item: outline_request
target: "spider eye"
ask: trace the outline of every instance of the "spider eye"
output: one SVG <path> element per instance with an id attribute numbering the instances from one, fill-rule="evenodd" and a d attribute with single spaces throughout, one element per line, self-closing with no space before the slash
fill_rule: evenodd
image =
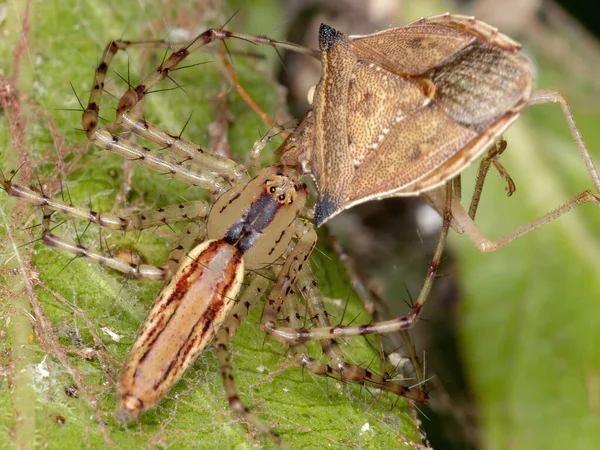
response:
<path id="1" fill-rule="evenodd" d="M 279 198 L 280 201 L 284 201 L 285 200 L 285 196 L 284 194 L 280 194 L 278 198 Z"/>
<path id="2" fill-rule="evenodd" d="M 273 186 L 271 186 L 269 190 L 271 193 L 275 193 L 276 192 L 276 188 Z"/>

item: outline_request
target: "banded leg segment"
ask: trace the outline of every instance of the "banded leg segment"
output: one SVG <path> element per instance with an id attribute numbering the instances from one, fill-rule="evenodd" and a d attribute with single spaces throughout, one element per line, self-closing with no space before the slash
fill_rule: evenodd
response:
<path id="1" fill-rule="evenodd" d="M 285 449 L 291 450 L 271 428 L 261 420 L 241 401 L 234 379 L 229 353 L 226 344 L 228 340 L 229 336 L 225 329 L 221 329 L 217 334 L 213 346 L 214 346 L 217 358 L 223 381 L 224 388 L 230 408 L 239 415 L 245 421 L 254 427 L 262 434 L 267 436 L 277 445 Z"/>
<path id="2" fill-rule="evenodd" d="M 230 183 L 237 182 L 247 182 L 249 179 L 248 173 L 244 167 L 225 157 L 214 153 L 206 149 L 201 146 L 165 131 L 141 118 L 136 119 L 127 114 L 123 114 L 121 123 L 124 129 L 130 131 L 143 138 L 155 143 L 163 149 L 175 154 L 184 158 L 179 164 L 183 164 L 189 162 L 212 173 L 220 174 L 223 177 Z"/>
<path id="3" fill-rule="evenodd" d="M 265 293 L 270 283 L 270 280 L 261 274 L 254 274 L 249 277 L 249 283 L 240 296 L 228 319 L 224 323 L 220 329 L 229 335 L 227 341 L 234 336 L 241 324 L 247 316 L 250 310 Z"/>
<path id="4" fill-rule="evenodd" d="M 309 55 L 318 59 L 320 56 L 319 52 L 296 45 L 271 39 L 265 36 L 237 33 L 220 29 L 209 29 L 196 37 L 187 45 L 175 51 L 155 70 L 136 87 L 127 91 L 120 99 L 117 109 L 117 123 L 123 114 L 128 112 L 148 94 L 157 84 L 163 80 L 187 57 L 193 52 L 197 51 L 214 41 L 229 39 L 236 39 L 293 51 Z M 100 102 L 108 69 L 114 57 L 118 51 L 123 51 L 132 46 L 143 46 L 166 47 L 171 44 L 163 40 L 147 41 L 137 41 L 115 40 L 109 43 L 102 54 L 101 60 L 95 72 L 93 85 L 87 107 L 82 116 L 82 125 L 90 140 L 94 140 L 93 136 L 98 126 L 98 116 Z"/>
<path id="5" fill-rule="evenodd" d="M 344 381 L 349 381 L 364 385 L 370 385 L 416 401 L 426 401 L 428 397 L 424 391 L 410 388 L 397 383 L 360 366 L 346 362 L 338 343 L 334 339 L 320 340 L 323 352 L 328 360 L 327 364 L 311 358 L 307 355 L 302 355 L 302 364 L 313 373 L 332 377 Z M 316 322 L 318 327 L 327 328 L 331 327 L 329 317 L 322 300 L 322 296 L 318 290 L 313 276 L 309 274 L 308 267 L 299 274 L 296 285 L 306 300 L 308 313 Z M 300 329 L 301 325 L 294 314 L 289 314 L 292 328 Z"/>
<path id="6" fill-rule="evenodd" d="M 69 239 L 58 237 L 46 229 L 42 236 L 42 241 L 47 245 L 72 254 L 78 257 L 84 257 L 102 266 L 105 266 L 123 273 L 128 276 L 136 278 L 154 280 L 161 280 L 166 278 L 166 271 L 162 268 L 150 265 L 131 263 L 123 260 L 85 247 Z"/>
<path id="7" fill-rule="evenodd" d="M 119 101 L 115 125 L 102 130 L 98 128 L 100 103 L 108 70 L 117 52 L 123 51 L 132 46 L 146 46 L 165 47 L 170 45 L 164 40 L 135 42 L 122 40 L 111 41 L 104 50 L 100 62 L 95 71 L 94 80 L 87 107 L 82 116 L 82 123 L 90 141 L 109 151 L 115 152 L 161 173 L 191 184 L 202 187 L 214 193 L 222 193 L 238 182 L 244 182 L 248 180 L 247 172 L 243 167 L 230 160 L 161 130 L 157 127 L 137 117 L 133 109 L 156 85 L 166 78 L 193 52 L 199 50 L 214 41 L 229 39 L 238 39 L 296 51 L 318 57 L 318 53 L 300 46 L 270 39 L 265 36 L 255 36 L 231 32 L 220 29 L 210 29 L 199 35 L 187 45 L 175 51 L 136 87 L 125 92 Z M 180 161 L 170 156 L 165 156 L 155 151 L 114 135 L 111 130 L 120 126 L 184 158 Z M 242 97 L 246 99 L 251 106 L 255 106 L 238 81 L 228 61 L 224 64 Z"/>
<path id="8" fill-rule="evenodd" d="M 126 92 L 122 97 L 117 108 L 117 116 L 129 111 L 149 92 L 161 81 L 165 79 L 184 59 L 192 53 L 217 40 L 233 39 L 237 39 L 275 47 L 311 55 L 317 58 L 321 56 L 319 53 L 301 46 L 285 42 L 277 41 L 264 36 L 237 33 L 221 29 L 209 29 L 199 35 L 186 46 L 175 51 L 154 71 L 137 86 L 133 89 Z"/>
<path id="9" fill-rule="evenodd" d="M 429 268 L 427 276 L 420 293 L 410 313 L 406 316 L 391 320 L 368 324 L 347 326 L 342 325 L 299 329 L 278 327 L 275 322 L 282 301 L 287 292 L 296 281 L 304 260 L 298 255 L 287 260 L 278 278 L 276 286 L 269 297 L 263 313 L 263 330 L 277 340 L 291 344 L 314 340 L 328 340 L 342 337 L 386 333 L 409 329 L 417 322 L 424 304 L 431 290 L 441 258 L 452 219 L 451 207 L 452 193 L 452 180 L 446 183 L 446 203 L 442 228 L 436 249 Z M 305 234 L 306 238 L 305 248 L 301 251 L 305 252 L 310 242 L 315 243 L 310 239 L 317 236 L 312 229 L 312 235 L 309 231 Z"/>
<path id="10" fill-rule="evenodd" d="M 73 218 L 79 219 L 93 223 L 105 228 L 123 231 L 141 230 L 172 223 L 199 218 L 206 217 L 210 209 L 210 205 L 206 202 L 201 200 L 166 206 L 155 210 L 129 215 L 118 215 L 99 212 L 78 207 L 70 203 L 51 198 L 30 188 L 13 183 L 0 174 L 2 187 L 9 195 L 22 199 L 34 205 L 43 207 L 48 210 L 61 212 Z"/>
<path id="11" fill-rule="evenodd" d="M 179 237 L 162 268 L 165 272 L 165 281 L 169 281 L 176 272 L 182 261 L 195 244 L 206 237 L 206 228 L 205 224 L 198 224 L 191 221 L 186 227 L 183 233 Z"/>
<path id="12" fill-rule="evenodd" d="M 270 141 L 274 137 L 280 134 L 286 134 L 293 131 L 297 126 L 299 122 L 296 120 L 291 120 L 279 126 L 272 126 L 267 133 L 260 139 L 254 143 L 250 156 L 251 165 L 255 174 L 260 172 L 262 169 L 260 158 L 261 153 L 264 148 Z"/>
<path id="13" fill-rule="evenodd" d="M 169 176 L 176 179 L 195 186 L 199 186 L 212 192 L 224 192 L 231 188 L 231 183 L 225 179 L 222 175 L 205 170 L 197 165 L 184 161 L 180 161 L 170 155 L 166 155 L 150 148 L 136 144 L 126 139 L 112 134 L 107 129 L 98 129 L 94 134 L 93 142 L 100 147 L 108 151 L 116 153 L 130 160 L 136 161 L 140 164 L 156 171 L 161 174 Z"/>
<path id="14" fill-rule="evenodd" d="M 263 309 L 261 323 L 262 321 L 262 330 L 277 340 L 292 344 L 301 341 L 281 339 L 280 329 L 277 325 L 276 321 L 280 316 L 282 305 L 288 295 L 290 294 L 299 274 L 315 246 L 317 241 L 317 234 L 311 224 L 303 224 L 300 237 L 295 247 L 287 257 L 278 275 L 275 283 L 266 301 Z"/>

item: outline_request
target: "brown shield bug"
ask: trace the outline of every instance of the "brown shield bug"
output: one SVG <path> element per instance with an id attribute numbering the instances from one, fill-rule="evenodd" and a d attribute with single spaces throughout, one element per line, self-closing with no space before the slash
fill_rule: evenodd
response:
<path id="1" fill-rule="evenodd" d="M 314 177 L 319 192 L 315 210 L 315 224 L 321 225 L 347 208 L 371 200 L 391 197 L 420 195 L 441 213 L 445 202 L 444 183 L 454 178 L 495 143 L 527 105 L 558 102 L 596 190 L 600 192 L 600 180 L 567 103 L 557 91 L 534 90 L 533 71 L 530 61 L 521 53 L 519 44 L 489 25 L 469 17 L 445 14 L 421 19 L 404 26 L 365 36 L 348 36 L 325 25 L 321 26 L 319 40 L 323 70 L 321 79 L 311 95 L 314 107 L 282 149 L 295 146 L 298 163 Z M 452 228 L 467 235 L 481 251 L 492 251 L 546 223 L 551 221 L 578 205 L 590 201 L 600 204 L 600 198 L 586 190 L 561 207 L 495 241 L 488 240 L 473 221 L 485 175 L 491 161 L 502 171 L 496 157 L 505 149 L 500 145 L 482 162 L 481 174 L 469 213 L 460 205 L 460 191 L 452 195 Z M 509 194 L 515 188 L 507 174 Z"/>

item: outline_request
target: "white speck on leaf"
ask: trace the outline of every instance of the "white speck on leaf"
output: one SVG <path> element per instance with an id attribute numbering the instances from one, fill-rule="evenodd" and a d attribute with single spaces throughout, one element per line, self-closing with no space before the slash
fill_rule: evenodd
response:
<path id="1" fill-rule="evenodd" d="M 112 340 L 116 342 L 120 342 L 122 336 L 119 335 L 111 330 L 107 327 L 104 327 L 100 329 L 109 336 Z"/>

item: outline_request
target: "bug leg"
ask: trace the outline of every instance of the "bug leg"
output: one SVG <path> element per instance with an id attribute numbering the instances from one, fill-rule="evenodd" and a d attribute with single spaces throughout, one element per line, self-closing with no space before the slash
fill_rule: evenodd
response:
<path id="1" fill-rule="evenodd" d="M 600 207 L 600 197 L 589 191 L 584 191 L 557 208 L 543 216 L 498 239 L 492 241 L 486 238 L 478 226 L 473 222 L 472 218 L 462 207 L 458 201 L 454 200 L 452 208 L 453 217 L 459 227 L 480 251 L 493 251 L 498 249 L 518 238 L 560 217 L 580 205 L 591 201 Z M 565 120 L 569 128 L 594 185 L 596 193 L 600 194 L 600 178 L 575 122 L 574 118 L 566 101 L 558 92 L 547 90 L 535 91 L 530 102 L 531 105 L 550 103 L 559 103 L 561 107 Z"/>
<path id="2" fill-rule="evenodd" d="M 590 202 L 600 206 L 600 178 L 587 148 L 583 140 L 567 102 L 557 91 L 539 90 L 534 92 L 529 105 L 552 103 L 559 103 L 564 117 L 594 186 L 596 193 L 585 191 L 578 194 L 565 203 L 539 218 L 495 240 L 488 239 L 483 232 L 473 220 L 477 205 L 478 199 L 475 200 L 475 206 L 471 205 L 469 212 L 465 211 L 458 197 L 454 194 L 452 202 L 452 226 L 458 233 L 465 233 L 474 245 L 482 252 L 494 251 L 538 228 L 553 221 L 582 204 Z M 439 191 L 433 190 L 423 194 L 424 199 L 439 211 L 443 210 L 440 206 L 444 197 Z M 481 193 L 476 190 L 476 196 Z"/>
<path id="3" fill-rule="evenodd" d="M 478 172 L 475 186 L 469 209 L 469 216 L 474 220 L 481 196 L 484 183 L 490 167 L 492 163 L 499 173 L 505 180 L 507 184 L 506 190 L 509 197 L 515 192 L 516 188 L 512 179 L 506 170 L 498 160 L 499 156 L 506 150 L 507 146 L 506 140 L 502 139 L 488 152 L 488 155 L 481 161 Z"/>
<path id="4" fill-rule="evenodd" d="M 564 98 L 559 92 L 550 90 L 538 90 L 534 92 L 530 101 L 530 105 L 550 103 L 559 103 L 566 122 L 571 132 L 573 138 L 580 151 L 581 156 L 589 173 L 597 193 L 600 193 L 600 178 L 574 119 L 573 115 L 568 104 Z"/>
<path id="5" fill-rule="evenodd" d="M 600 207 L 600 198 L 588 191 L 584 191 L 571 199 L 569 201 L 543 216 L 496 240 L 490 240 L 485 237 L 482 231 L 458 202 L 453 202 L 452 214 L 454 219 L 460 228 L 480 251 L 485 252 L 494 251 L 532 231 L 558 218 L 580 205 L 591 201 Z"/>
<path id="6" fill-rule="evenodd" d="M 431 290 L 441 258 L 452 219 L 451 205 L 452 193 L 452 185 L 451 181 L 446 184 L 446 203 L 440 237 L 425 280 L 419 295 L 410 313 L 406 316 L 390 320 L 368 324 L 347 326 L 341 325 L 327 327 L 305 328 L 297 329 L 278 327 L 275 321 L 280 311 L 283 300 L 297 279 L 303 264 L 307 257 L 301 255 L 308 255 L 314 246 L 313 237 L 317 238 L 314 230 L 307 230 L 294 250 L 287 259 L 275 285 L 265 305 L 263 312 L 263 330 L 277 340 L 293 344 L 313 340 L 327 340 L 339 337 L 386 333 L 410 328 L 417 322 L 424 304 Z M 300 249 L 296 255 L 296 249 Z"/>
<path id="7" fill-rule="evenodd" d="M 282 448 L 289 449 L 282 441 L 278 434 L 274 432 L 252 412 L 249 409 L 241 400 L 236 386 L 234 380 L 231 363 L 226 344 L 228 340 L 229 336 L 226 330 L 222 329 L 216 334 L 214 346 L 223 381 L 224 388 L 230 408 L 239 415 L 245 421 L 253 426 L 261 433 L 269 437 L 274 443 Z"/>

